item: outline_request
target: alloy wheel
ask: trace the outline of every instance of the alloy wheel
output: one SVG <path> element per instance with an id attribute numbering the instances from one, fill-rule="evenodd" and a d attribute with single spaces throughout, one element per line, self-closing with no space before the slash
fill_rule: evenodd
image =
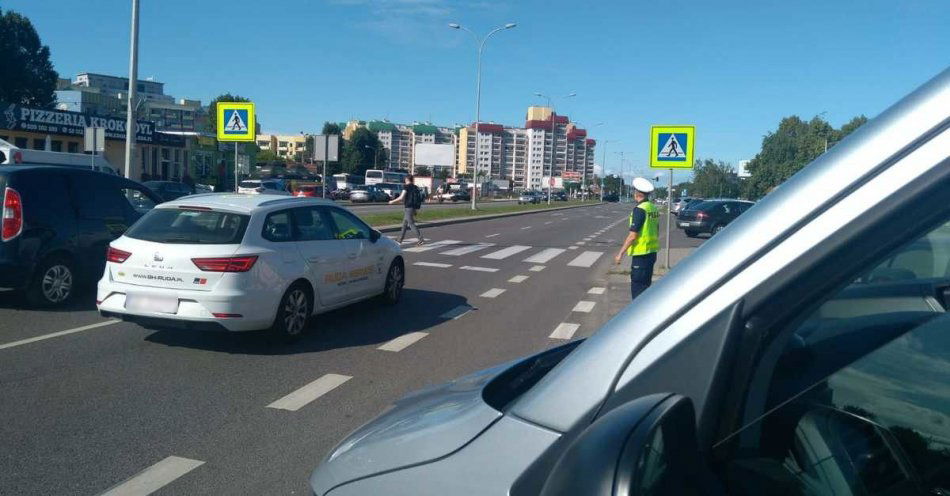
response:
<path id="1" fill-rule="evenodd" d="M 284 310 L 284 327 L 285 331 L 288 335 L 295 336 L 303 332 L 306 324 L 308 309 L 308 304 L 307 297 L 304 291 L 300 289 L 293 289 L 288 295 L 285 301 Z"/>
<path id="2" fill-rule="evenodd" d="M 44 297 L 51 303 L 59 303 L 65 300 L 70 296 L 73 280 L 72 274 L 69 268 L 61 264 L 57 264 L 48 268 L 43 277 L 41 285 L 41 290 Z"/>

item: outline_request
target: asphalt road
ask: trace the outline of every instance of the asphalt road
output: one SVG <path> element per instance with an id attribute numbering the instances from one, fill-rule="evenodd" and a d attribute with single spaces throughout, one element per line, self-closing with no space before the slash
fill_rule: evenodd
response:
<path id="1" fill-rule="evenodd" d="M 345 206 L 358 214 L 387 212 L 390 211 L 400 211 L 404 208 L 402 204 L 390 205 L 383 203 L 344 203 Z M 422 207 L 425 209 L 443 209 L 470 208 L 471 202 L 446 202 L 441 204 L 437 203 L 427 203 Z M 493 200 L 491 204 L 511 204 L 517 200 Z"/>
<path id="2" fill-rule="evenodd" d="M 392 308 L 370 301 L 315 317 L 305 338 L 293 345 L 277 344 L 261 333 L 214 334 L 179 331 L 149 331 L 132 324 L 106 321 L 96 314 L 91 293 L 66 310 L 42 312 L 24 309 L 15 294 L 0 295 L 0 494 L 99 494 L 138 475 L 134 482 L 166 483 L 155 494 L 309 494 L 307 479 L 313 468 L 341 438 L 385 409 L 390 402 L 409 392 L 594 333 L 609 317 L 602 288 L 615 251 L 625 235 L 629 203 L 597 206 L 442 226 L 423 230 L 432 244 L 406 252 L 408 282 L 402 302 Z M 287 410 L 287 396 L 315 381 L 325 394 Z M 674 231 L 673 246 L 692 246 L 702 243 Z"/>

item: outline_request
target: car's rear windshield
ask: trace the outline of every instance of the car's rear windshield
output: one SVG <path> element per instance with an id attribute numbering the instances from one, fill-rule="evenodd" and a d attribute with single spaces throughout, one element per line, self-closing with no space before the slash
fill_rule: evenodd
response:
<path id="1" fill-rule="evenodd" d="M 142 240 L 163 243 L 202 244 L 239 244 L 243 238 L 250 216 L 226 212 L 203 210 L 160 208 L 149 211 L 124 234 L 128 237 Z"/>
<path id="2" fill-rule="evenodd" d="M 239 185 L 244 188 L 256 188 L 262 185 L 260 181 L 242 181 Z"/>
<path id="3" fill-rule="evenodd" d="M 709 210 L 723 202 L 716 201 L 704 201 L 694 204 L 688 205 L 688 210 L 700 210 L 702 211 Z"/>

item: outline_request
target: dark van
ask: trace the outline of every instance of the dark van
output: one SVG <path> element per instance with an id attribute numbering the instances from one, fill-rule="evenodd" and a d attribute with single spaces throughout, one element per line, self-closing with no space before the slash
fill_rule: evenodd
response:
<path id="1" fill-rule="evenodd" d="M 28 302 L 36 306 L 50 307 L 64 304 L 73 296 L 77 288 L 94 283 L 103 273 L 107 247 L 110 241 L 118 237 L 144 213 L 162 200 L 145 186 L 125 178 L 94 171 L 53 166 L 19 165 L 0 167 L 0 194 L 3 204 L 0 228 L 0 289 L 24 291 Z"/>

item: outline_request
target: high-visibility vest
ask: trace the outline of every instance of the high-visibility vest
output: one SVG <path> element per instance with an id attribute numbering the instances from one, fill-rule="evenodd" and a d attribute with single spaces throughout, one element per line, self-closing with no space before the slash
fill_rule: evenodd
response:
<path id="1" fill-rule="evenodd" d="M 632 256 L 645 255 L 659 252 L 659 210 L 649 201 L 640 202 L 636 207 L 645 211 L 645 221 L 635 241 L 627 250 L 627 255 Z M 633 212 L 630 213 L 629 220 L 629 225 L 632 226 L 633 222 Z"/>

